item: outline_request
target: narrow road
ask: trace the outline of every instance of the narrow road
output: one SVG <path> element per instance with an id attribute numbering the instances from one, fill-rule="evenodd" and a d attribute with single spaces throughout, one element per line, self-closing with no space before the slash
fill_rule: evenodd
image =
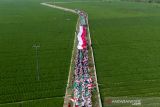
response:
<path id="1" fill-rule="evenodd" d="M 71 61 L 67 85 L 66 90 L 63 107 L 73 106 L 74 107 L 92 107 L 92 96 L 91 92 L 93 88 L 96 88 L 97 94 L 97 101 L 98 107 L 102 107 L 101 101 L 98 84 L 97 82 L 97 78 L 95 65 L 93 53 L 93 50 L 91 46 L 91 41 L 89 27 L 88 21 L 88 17 L 87 13 L 77 10 L 70 9 L 55 5 L 56 4 L 49 4 L 49 2 L 47 3 L 41 3 L 41 5 L 42 5 L 58 9 L 69 12 L 79 15 L 79 18 L 76 26 L 79 32 L 77 36 L 78 38 L 77 48 L 75 48 L 76 42 L 76 33 L 75 35 L 74 44 L 72 52 L 72 56 Z M 94 77 L 93 79 L 89 73 L 90 72 L 88 64 L 89 62 L 88 58 L 89 56 L 88 51 L 90 50 L 91 52 L 91 61 L 93 65 L 92 67 L 94 71 Z M 74 85 L 73 86 L 72 92 L 70 89 L 70 84 Z M 71 67 L 74 63 L 75 68 L 74 69 L 74 71 Z M 86 44 L 87 37 L 89 39 Z M 75 58 L 73 57 L 76 56 Z M 71 77 L 73 76 L 74 78 Z M 95 87 L 94 85 L 95 82 Z M 72 100 L 72 105 L 71 103 Z M 85 24 L 86 22 L 86 26 Z M 73 93 L 73 97 L 72 95 Z M 75 54 L 77 55 L 74 55 Z M 72 79 L 74 80 L 71 80 Z"/>

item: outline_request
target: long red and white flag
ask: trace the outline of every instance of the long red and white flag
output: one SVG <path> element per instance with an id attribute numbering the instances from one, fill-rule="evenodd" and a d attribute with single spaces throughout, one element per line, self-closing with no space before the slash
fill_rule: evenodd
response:
<path id="1" fill-rule="evenodd" d="M 87 47 L 87 43 L 86 36 L 87 33 L 86 28 L 85 26 L 79 26 L 79 32 L 77 36 L 78 40 L 78 44 L 77 48 L 79 49 L 83 49 Z"/>

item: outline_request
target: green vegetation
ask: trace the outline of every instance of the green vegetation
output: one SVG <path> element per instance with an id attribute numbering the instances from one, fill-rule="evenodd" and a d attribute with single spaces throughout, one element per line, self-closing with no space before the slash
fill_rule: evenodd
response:
<path id="1" fill-rule="evenodd" d="M 160 90 L 159 86 L 160 78 L 159 79 L 160 73 L 160 48 L 160 15 L 160 7 L 156 5 L 148 4 L 144 3 L 128 2 L 115 2 L 112 1 L 108 2 L 97 2 L 83 3 L 61 4 L 61 5 L 72 8 L 77 8 L 85 10 L 89 15 L 89 19 L 91 35 L 92 40 L 93 44 L 95 58 L 99 84 L 102 100 L 104 97 L 117 96 L 115 97 L 122 96 L 136 96 L 140 97 L 145 96 L 147 97 L 160 96 Z"/>
<path id="2" fill-rule="evenodd" d="M 61 98 L 48 98 L 50 99 L 45 99 L 32 101 L 21 102 L 23 103 L 19 102 L 21 103 L 18 102 L 18 103 L 5 104 L 0 106 L 1 107 L 62 107 L 63 103 L 63 99 Z"/>
<path id="3" fill-rule="evenodd" d="M 36 101 L 25 103 L 20 105 L 15 104 L 15 106 L 21 106 L 25 107 L 33 104 L 33 107 L 36 107 L 33 103 L 40 102 L 36 99 L 54 98 L 52 100 L 56 107 L 62 107 L 65 91 L 67 80 L 73 42 L 75 28 L 77 17 L 73 14 L 54 9 L 40 5 L 41 2 L 46 0 L 1 0 L 0 3 L 0 107 L 10 107 L 9 105 L 5 105 L 5 103 L 11 103 L 32 100 Z M 39 43 L 41 47 L 39 49 L 40 77 L 40 82 L 36 78 L 36 70 L 35 49 L 31 47 L 36 43 Z M 43 100 L 37 107 L 46 107 L 42 105 L 48 104 L 47 100 Z"/>
<path id="4" fill-rule="evenodd" d="M 77 17 L 75 15 L 40 5 L 39 3 L 46 1 L 40 0 L 1 0 L 0 3 L 0 75 L 0 107 L 16 107 L 20 106 L 25 107 L 42 107 L 55 105 L 55 107 L 61 107 L 63 103 L 63 98 L 65 91 L 66 84 L 71 54 L 74 34 Z M 93 45 L 100 90 L 102 99 L 105 97 L 114 96 L 136 96 L 140 97 L 145 96 L 151 97 L 160 96 L 160 87 L 159 89 L 160 75 L 160 33 L 160 6 L 154 4 L 130 2 L 116 2 L 111 0 L 109 1 L 103 0 L 106 2 L 94 2 L 78 3 L 58 4 L 66 7 L 82 9 L 86 11 L 89 15 L 90 28 Z M 39 52 L 40 68 L 40 81 L 36 81 L 36 76 L 35 49 L 31 47 L 35 43 L 40 43 L 41 45 Z M 5 105 L 5 103 L 12 103 L 22 101 L 27 101 L 27 100 L 36 100 L 31 103 L 30 101 L 24 103 L 11 105 L 9 104 Z M 52 98 L 49 100 L 37 100 L 35 99 Z"/>
<path id="5" fill-rule="evenodd" d="M 120 0 L 123 1 L 129 1 L 136 2 L 140 2 L 153 3 L 160 3 L 160 0 Z"/>

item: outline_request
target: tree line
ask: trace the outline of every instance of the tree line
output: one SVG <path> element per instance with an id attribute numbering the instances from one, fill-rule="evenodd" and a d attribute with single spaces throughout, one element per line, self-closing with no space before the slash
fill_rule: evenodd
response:
<path id="1" fill-rule="evenodd" d="M 123 1 L 130 1 L 137 2 L 141 2 L 154 3 L 160 3 L 160 0 L 120 0 Z"/>

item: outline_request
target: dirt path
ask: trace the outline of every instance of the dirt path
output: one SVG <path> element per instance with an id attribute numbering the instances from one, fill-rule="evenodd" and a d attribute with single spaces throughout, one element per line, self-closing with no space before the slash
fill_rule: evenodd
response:
<path id="1" fill-rule="evenodd" d="M 75 10 L 62 7 L 61 6 L 53 5 L 46 3 L 41 3 L 41 5 L 43 5 L 54 8 L 58 9 L 69 12 L 77 14 Z"/>
<path id="2" fill-rule="evenodd" d="M 73 93 L 71 89 L 71 85 L 70 87 L 72 81 L 72 77 L 70 77 L 74 74 L 73 72 L 73 68 L 74 70 L 73 65 L 74 61 L 77 48 L 76 50 L 75 46 L 76 48 L 76 32 L 75 34 L 74 43 L 72 52 L 72 56 L 70 64 L 69 74 L 68 77 L 68 81 L 67 85 L 66 90 L 64 101 L 64 103 L 63 107 L 68 107 L 68 102 L 70 102 L 71 97 Z M 93 72 L 94 74 L 94 81 L 96 86 L 95 86 L 97 91 L 96 95 L 97 94 L 96 100 L 98 101 L 95 103 L 99 104 L 95 107 L 102 107 L 101 100 L 100 96 L 99 89 L 97 81 L 96 69 L 94 59 L 92 46 L 91 48 L 91 40 L 89 28 L 89 23 L 87 27 L 88 37 L 87 37 L 89 40 L 89 45 L 90 43 L 89 49 L 91 52 L 90 58 L 91 56 L 91 58 L 92 68 L 91 70 L 95 71 Z M 60 6 L 49 4 L 48 5 L 49 1 L 48 3 L 41 3 L 41 5 L 47 6 L 53 8 L 59 9 L 65 11 L 73 13 L 78 15 L 77 11 L 73 10 L 74 9 L 65 8 Z M 88 16 L 87 18 L 87 24 L 88 22 Z M 76 28 L 78 25 L 78 20 L 77 23 Z M 73 107 L 75 106 L 74 104 Z M 64 3 L 63 1 L 62 3 Z M 68 3 L 67 1 L 66 3 Z"/>

